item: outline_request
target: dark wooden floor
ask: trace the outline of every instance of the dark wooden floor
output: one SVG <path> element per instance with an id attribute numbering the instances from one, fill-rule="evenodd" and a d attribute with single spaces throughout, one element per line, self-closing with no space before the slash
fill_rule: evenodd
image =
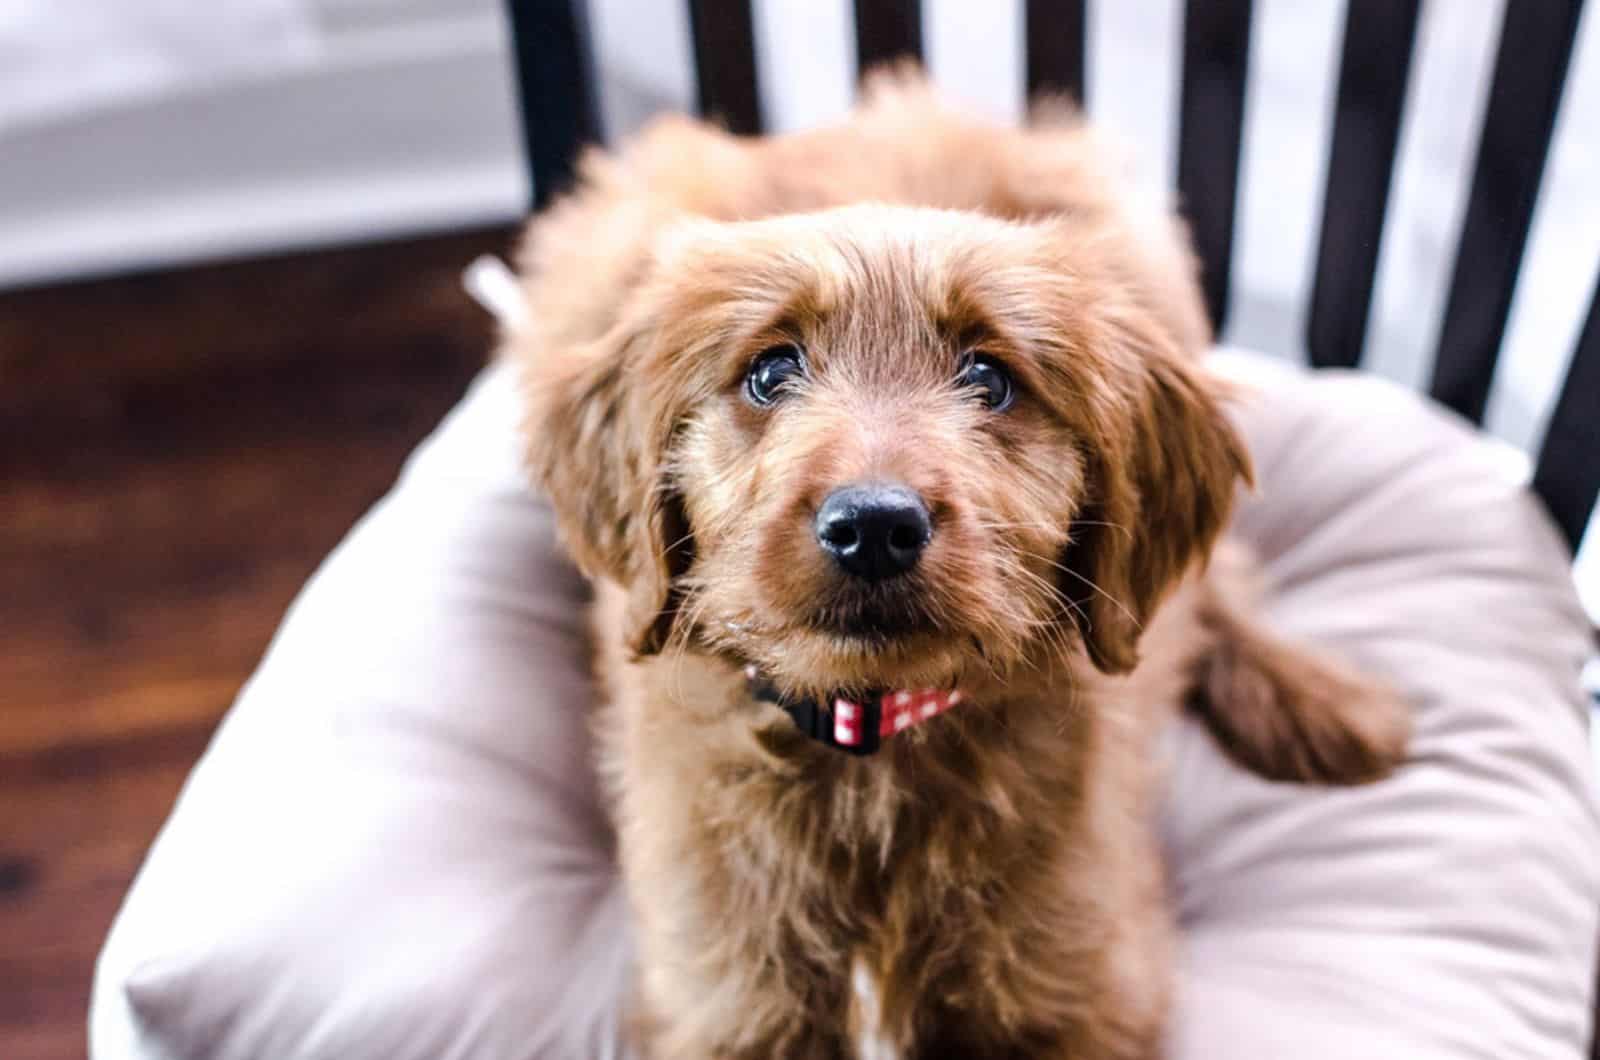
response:
<path id="1" fill-rule="evenodd" d="M 263 649 L 287 603 L 318 561 L 390 483 L 404 455 L 453 402 L 486 355 L 492 331 L 482 312 L 459 291 L 459 272 L 480 251 L 505 252 L 511 234 L 498 230 L 0 294 L 0 824 L 0 1057 L 45 1060 L 85 1056 L 85 1013 L 95 954 L 123 893 L 194 760 Z"/>

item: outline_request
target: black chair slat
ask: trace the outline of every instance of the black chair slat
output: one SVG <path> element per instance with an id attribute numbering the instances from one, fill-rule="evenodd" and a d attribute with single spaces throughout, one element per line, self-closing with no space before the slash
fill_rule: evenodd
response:
<path id="1" fill-rule="evenodd" d="M 698 109 L 703 116 L 720 122 L 731 132 L 744 135 L 757 135 L 762 129 L 753 22 L 750 0 L 688 0 L 698 88 Z"/>
<path id="2" fill-rule="evenodd" d="M 1365 338 L 1403 106 L 1420 9 L 1420 0 L 1350 0 L 1345 24 L 1335 117 L 1307 334 L 1310 362 L 1319 367 L 1355 367 L 1359 362 Z"/>
<path id="3" fill-rule="evenodd" d="M 1185 7 L 1182 82 L 1178 138 L 1178 184 L 1182 210 L 1188 220 L 1202 264 L 1205 295 L 1214 328 L 1221 333 L 1227 309 L 1251 22 L 1250 0 L 1187 0 Z"/>
<path id="4" fill-rule="evenodd" d="M 1571 546 L 1575 551 L 1600 492 L 1600 277 L 1596 286 L 1582 333 L 1575 349 L 1543 443 L 1534 474 L 1533 487 L 1544 500 Z"/>
<path id="5" fill-rule="evenodd" d="M 507 0 L 521 108 L 523 143 L 531 177 L 533 209 L 541 208 L 571 182 L 577 157 L 583 145 L 601 138 L 585 0 Z"/>
<path id="6" fill-rule="evenodd" d="M 858 73 L 864 73 L 876 66 L 895 59 L 906 57 L 921 61 L 923 57 L 923 38 L 920 0 L 855 0 L 854 5 Z"/>
<path id="7" fill-rule="evenodd" d="M 1086 0 L 1027 0 L 1025 9 L 1026 93 L 1029 101 L 1042 94 L 1066 94 L 1082 105 L 1086 103 L 1085 82 L 1087 32 L 1086 19 Z"/>
<path id="8" fill-rule="evenodd" d="M 1482 421 L 1582 9 L 1582 0 L 1546 0 L 1540 3 L 1512 2 L 1506 6 L 1483 127 L 1430 386 L 1431 395 L 1474 421 Z"/>

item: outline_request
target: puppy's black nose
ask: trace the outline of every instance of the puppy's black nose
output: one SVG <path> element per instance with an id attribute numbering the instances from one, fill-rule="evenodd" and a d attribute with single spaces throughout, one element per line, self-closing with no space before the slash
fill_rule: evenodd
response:
<path id="1" fill-rule="evenodd" d="M 843 487 L 831 493 L 820 507 L 813 527 L 819 544 L 844 571 L 871 582 L 908 572 L 916 563 L 932 533 L 929 511 L 918 494 L 905 486 L 889 484 L 866 484 Z"/>

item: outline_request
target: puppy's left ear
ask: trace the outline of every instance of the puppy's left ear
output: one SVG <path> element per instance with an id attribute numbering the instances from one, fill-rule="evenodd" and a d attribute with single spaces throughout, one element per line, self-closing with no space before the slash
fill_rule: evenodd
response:
<path id="1" fill-rule="evenodd" d="M 669 479 L 666 456 L 673 424 L 667 396 L 651 392 L 644 362 L 654 335 L 647 323 L 626 315 L 608 333 L 593 341 L 555 348 L 514 349 L 522 365 L 527 398 L 530 463 L 551 498 L 564 539 L 577 564 L 588 576 L 610 578 L 626 590 L 628 638 L 633 651 L 642 655 L 659 653 L 670 635 L 678 608 L 677 583 L 692 562 L 692 542 L 681 502 Z"/>
<path id="2" fill-rule="evenodd" d="M 1076 525 L 1065 558 L 1061 587 L 1073 604 L 1073 615 L 1093 664 L 1106 673 L 1124 673 L 1137 665 L 1140 631 L 1165 595 L 1190 568 L 1206 558 L 1231 513 L 1236 483 L 1253 481 L 1248 450 L 1221 408 L 1222 385 L 1153 322 L 1145 321 L 1120 331 L 1123 348 L 1114 359 L 1122 382 L 1092 409 L 1095 450 L 1089 457 L 1089 500 L 1073 521 Z"/>

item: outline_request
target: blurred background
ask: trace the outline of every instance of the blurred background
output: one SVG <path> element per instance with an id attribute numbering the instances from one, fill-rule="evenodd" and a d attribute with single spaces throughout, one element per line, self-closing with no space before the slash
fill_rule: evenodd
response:
<path id="1" fill-rule="evenodd" d="M 530 198 L 504 7 L 495 0 L 0 0 L 0 631 L 0 1057 L 80 1057 L 92 960 L 118 901 L 185 776 L 303 579 L 390 482 L 408 452 L 458 396 L 490 351 L 492 325 L 460 288 L 460 271 L 480 253 L 508 254 Z M 1228 342 L 1301 360 L 1344 4 L 1259 0 L 1254 12 Z M 1417 45 L 1365 359 L 1372 370 L 1419 386 L 1435 343 L 1505 0 L 1427 0 Z M 1600 4 L 1583 20 L 1488 414 L 1488 428 L 1519 448 L 1536 444 L 1590 299 L 1600 243 Z M 1090 2 L 1087 109 L 1129 145 L 1153 194 L 1173 187 L 1182 6 L 1179 0 Z M 755 25 L 766 125 L 779 132 L 828 120 L 849 107 L 856 72 L 851 0 L 756 0 Z M 590 0 L 606 133 L 617 137 L 660 108 L 693 110 L 695 87 L 687 13 L 679 0 Z M 1021 0 L 922 0 L 927 63 L 948 92 L 982 113 L 1013 121 L 1023 112 Z M 1578 568 L 1590 611 L 1600 615 L 1600 553 L 1593 525 Z"/>

